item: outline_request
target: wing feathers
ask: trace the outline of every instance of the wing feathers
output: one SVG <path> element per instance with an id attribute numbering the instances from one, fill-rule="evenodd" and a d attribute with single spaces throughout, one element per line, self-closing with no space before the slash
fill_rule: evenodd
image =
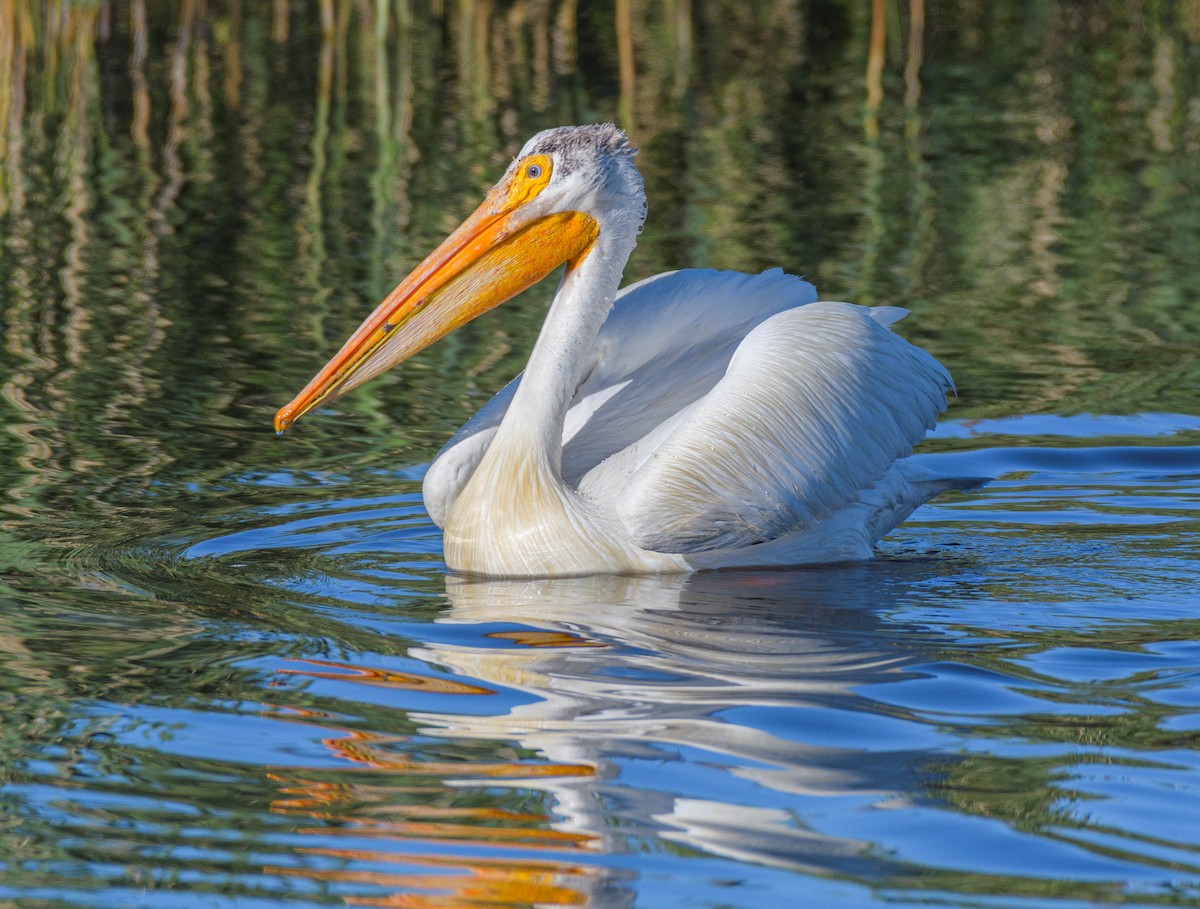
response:
<path id="1" fill-rule="evenodd" d="M 875 483 L 932 427 L 951 387 L 949 374 L 928 354 L 888 331 L 884 320 L 862 307 L 839 303 L 814 303 L 774 315 L 748 334 L 730 362 L 726 375 L 631 476 L 616 505 L 636 544 L 651 551 L 686 553 L 754 545 L 812 525 L 850 503 Z"/>
<path id="2" fill-rule="evenodd" d="M 617 513 L 637 546 L 657 552 L 692 553 L 750 546 L 811 527 L 865 495 L 933 425 L 952 386 L 949 373 L 928 354 L 895 335 L 887 328 L 906 313 L 897 307 L 865 308 L 842 303 L 813 303 L 816 294 L 808 283 L 775 270 L 758 275 L 689 270 L 658 276 L 622 291 L 605 325 L 564 427 L 563 477 L 585 495 Z M 459 431 L 433 463 L 425 479 L 425 497 L 431 516 L 440 525 L 480 460 L 509 405 L 519 376 Z"/>

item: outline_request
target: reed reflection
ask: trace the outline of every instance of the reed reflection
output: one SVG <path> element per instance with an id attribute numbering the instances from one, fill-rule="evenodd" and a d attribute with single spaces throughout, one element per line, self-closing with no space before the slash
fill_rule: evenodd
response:
<path id="1" fill-rule="evenodd" d="M 520 369 L 544 315 L 534 298 L 363 396 L 282 446 L 266 429 L 281 388 L 307 378 L 316 359 L 464 212 L 526 137 L 547 126 L 610 118 L 635 126 L 654 213 L 629 278 L 691 265 L 806 271 L 830 296 L 911 306 L 910 336 L 955 365 L 965 414 L 1195 412 L 1200 152 L 1200 0 L 928 4 L 718 0 L 446 2 L 442 0 L 0 0 L 0 457 L 0 551 L 7 608 L 0 621 L 5 789 L 27 769 L 37 786 L 5 803 L 0 846 L 3 885 L 50 887 L 61 900 L 123 899 L 157 881 L 169 899 L 216 900 L 214 879 L 253 902 L 273 899 L 245 855 L 263 846 L 293 873 L 325 879 L 321 902 L 352 891 L 381 905 L 630 905 L 637 855 L 716 853 L 830 874 L 887 874 L 852 836 L 873 836 L 878 855 L 946 841 L 958 820 L 988 820 L 1030 837 L 1021 856 L 1050 856 L 1056 880 L 999 880 L 919 866 L 921 899 L 953 891 L 1112 902 L 1121 887 L 1070 879 L 1082 862 L 1128 857 L 1096 874 L 1171 881 L 1165 902 L 1193 896 L 1194 830 L 1168 830 L 1193 780 L 1186 663 L 1176 679 L 1152 661 L 1198 638 L 1188 612 L 1142 622 L 1156 596 L 1193 578 L 1185 448 L 1172 469 L 1119 463 L 1099 486 L 1013 486 L 975 526 L 994 521 L 1000 565 L 964 602 L 984 600 L 960 657 L 946 656 L 956 628 L 942 633 L 940 657 L 992 673 L 974 692 L 1038 689 L 998 718 L 988 703 L 928 704 L 918 684 L 875 702 L 861 688 L 926 662 L 919 632 L 890 618 L 924 581 L 889 565 L 824 574 L 515 585 L 451 582 L 453 637 L 420 627 L 430 664 L 463 669 L 457 689 L 415 660 L 373 666 L 365 653 L 406 654 L 388 621 L 432 614 L 437 535 L 408 498 L 396 509 L 397 467 L 426 459 L 479 403 Z M 292 738 L 272 739 L 248 763 L 183 757 L 179 742 L 107 738 L 109 727 L 149 706 L 185 709 L 198 738 L 240 735 L 228 707 L 279 697 L 336 767 L 262 771 L 293 759 Z M 1024 581 L 1019 559 L 1060 555 L 1060 536 L 1129 578 L 1108 626 L 1070 620 L 1076 556 L 1052 564 L 1053 578 Z M 892 840 L 830 826 L 819 805 L 897 805 L 946 806 Z M 309 689 L 260 691 L 259 666 L 283 653 L 294 678 L 351 685 L 380 697 L 359 715 L 330 698 L 305 717 Z M 1127 682 L 1063 681 L 1024 653 L 1101 647 L 1134 667 Z M 421 576 L 373 588 L 358 559 L 379 538 L 381 571 Z M 1031 600 L 1058 624 L 1003 639 Z M 921 752 L 919 735 L 958 715 L 974 726 Z M 1162 519 L 1150 536 L 1088 516 Z M 301 825 L 311 865 L 277 831 Z M 179 565 L 174 543 L 216 544 Z M 1163 811 L 1128 812 L 1135 786 Z M 520 704 L 496 707 L 502 686 L 521 690 Z M 935 691 L 960 691 L 954 666 Z M 1061 502 L 1084 497 L 1083 524 Z"/>
<path id="2" fill-rule="evenodd" d="M 751 270 L 775 264 L 810 275 L 829 296 L 910 306 L 919 314 L 905 330 L 955 368 L 963 404 L 977 414 L 1064 410 L 1189 412 L 1195 376 L 1195 207 L 1179 204 L 1196 188 L 1199 132 L 1185 100 L 1196 95 L 1197 2 L 1139 11 L 1128 4 L 1010 3 L 1003 15 L 977 3 L 935 9 L 918 0 L 887 8 L 881 3 L 615 3 L 273 2 L 1 0 L 0 5 L 0 407 L 8 411 L 0 446 L 14 469 L 4 486 L 18 517 L 50 523 L 68 507 L 104 523 L 107 507 L 139 508 L 147 486 L 168 479 L 210 488 L 238 463 L 273 470 L 281 450 L 266 434 L 213 445 L 208 421 L 256 432 L 282 387 L 304 379 L 330 344 L 435 242 L 530 133 L 555 124 L 617 117 L 636 127 L 654 213 L 629 278 L 695 264 Z M 519 369 L 543 319 L 534 297 L 444 349 L 436 384 L 409 370 L 344 406 L 380 439 L 438 419 L 437 440 Z M 307 462 L 323 468 L 342 425 L 308 429 Z M 357 452 L 392 465 L 392 444 Z M 59 531 L 13 525 L 15 531 L 43 539 Z M 953 164 L 944 150 L 969 137 Z"/>

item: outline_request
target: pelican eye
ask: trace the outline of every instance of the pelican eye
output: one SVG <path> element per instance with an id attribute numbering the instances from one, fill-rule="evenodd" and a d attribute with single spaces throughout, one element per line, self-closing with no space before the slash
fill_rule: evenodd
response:
<path id="1" fill-rule="evenodd" d="M 541 165 L 534 163 L 527 166 L 526 173 L 527 178 L 536 180 L 542 176 L 543 170 Z"/>

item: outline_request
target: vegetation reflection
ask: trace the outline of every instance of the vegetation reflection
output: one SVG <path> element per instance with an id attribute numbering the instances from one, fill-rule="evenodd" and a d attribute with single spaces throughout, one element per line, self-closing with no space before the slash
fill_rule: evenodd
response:
<path id="1" fill-rule="evenodd" d="M 933 0 L 613 0 L 378 0 L 0 0 L 0 572 L 0 898 L 68 899 L 77 887 L 132 903 L 169 886 L 216 899 L 342 898 L 388 905 L 609 905 L 637 901 L 633 855 L 716 861 L 936 900 L 948 892 L 1152 903 L 1196 901 L 1197 843 L 1175 813 L 1121 815 L 1152 775 L 1183 806 L 1194 783 L 1194 620 L 1178 599 L 1196 575 L 1195 428 L 1166 437 L 1012 435 L 1002 461 L 1011 475 L 974 503 L 929 514 L 913 558 L 837 574 L 699 582 L 617 581 L 545 591 L 441 581 L 437 538 L 418 505 L 419 468 L 469 413 L 521 368 L 542 317 L 546 287 L 470 326 L 285 441 L 269 434 L 270 416 L 385 291 L 465 214 L 529 135 L 548 125 L 617 119 L 638 142 L 652 211 L 628 277 L 693 265 L 806 273 L 831 298 L 911 307 L 904 330 L 954 368 L 961 397 L 951 414 L 964 435 L 1014 414 L 1193 413 L 1199 377 L 1200 1 Z M 970 823 L 1059 861 L 1054 876 L 906 858 L 905 845 L 947 840 L 823 829 L 830 805 L 859 799 L 939 830 Z M 985 573 L 968 554 L 947 568 L 949 527 L 977 531 L 1006 569 Z M 823 743 L 793 718 L 833 716 L 858 738 Z M 946 436 L 930 447 L 971 452 L 979 439 Z M 1135 657 L 1141 669 L 1104 676 L 1095 666 Z M 1090 479 L 1063 479 L 1086 458 Z M 1012 700 L 965 703 L 964 691 Z"/>

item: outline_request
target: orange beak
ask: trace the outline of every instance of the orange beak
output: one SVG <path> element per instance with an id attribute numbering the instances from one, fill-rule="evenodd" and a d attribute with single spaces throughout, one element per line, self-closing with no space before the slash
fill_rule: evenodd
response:
<path id="1" fill-rule="evenodd" d="M 431 345 L 444 336 L 538 282 L 564 261 L 575 265 L 588 253 L 598 234 L 598 224 L 591 216 L 575 211 L 530 217 L 524 206 L 530 195 L 504 180 L 491 191 L 480 207 L 383 300 L 338 352 L 290 403 L 278 411 L 273 425 L 280 433 L 314 407 L 355 387 Z"/>

